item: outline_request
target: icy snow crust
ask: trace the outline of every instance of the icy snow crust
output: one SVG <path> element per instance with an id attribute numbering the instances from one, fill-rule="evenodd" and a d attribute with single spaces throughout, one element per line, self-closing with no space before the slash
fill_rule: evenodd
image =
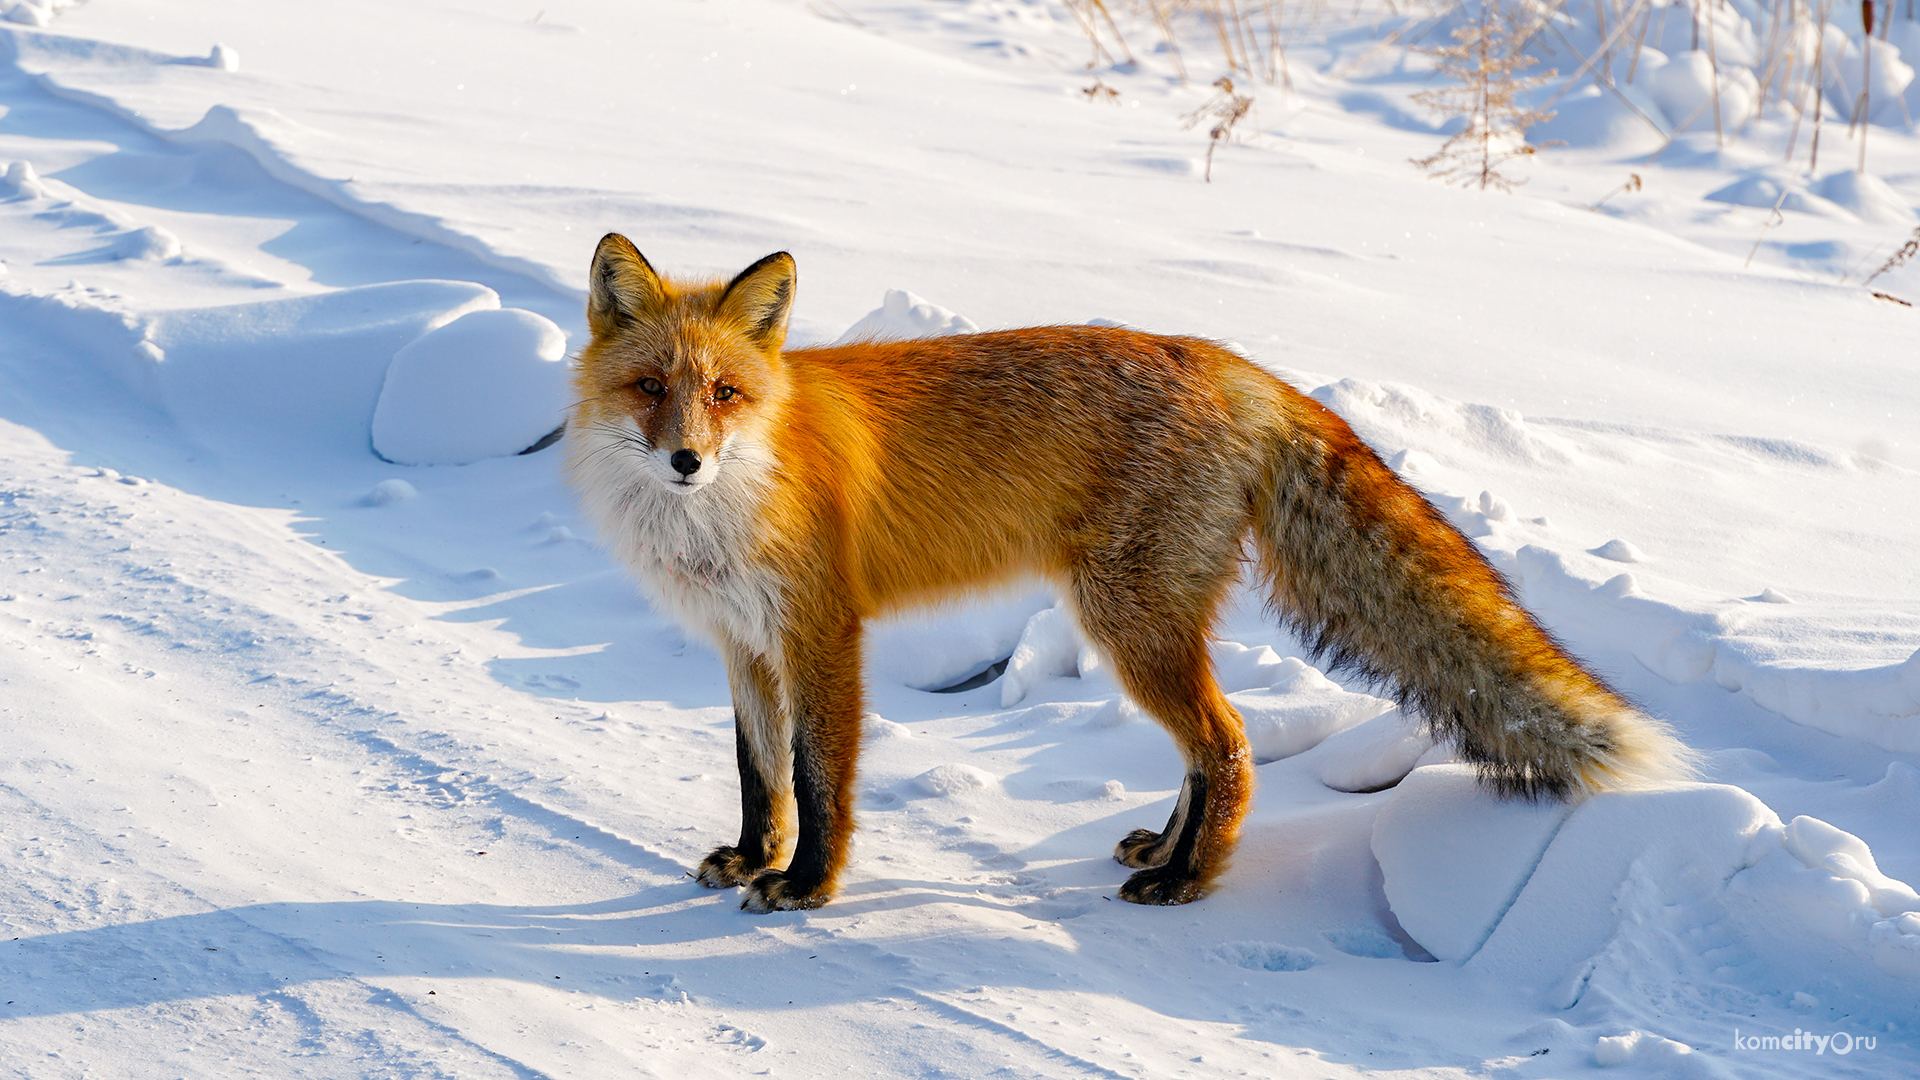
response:
<path id="1" fill-rule="evenodd" d="M 1920 142 L 1898 116 L 1906 25 L 1876 57 L 1874 171 L 1794 175 L 1760 132 L 1725 149 L 1686 131 L 1650 166 L 1645 123 L 1595 94 L 1573 94 L 1519 197 L 1487 197 L 1434 185 L 1405 164 L 1441 137 L 1407 102 L 1426 65 L 1368 30 L 1308 31 L 1289 52 L 1293 91 L 1262 88 L 1257 139 L 1220 148 L 1203 184 L 1203 137 L 1176 124 L 1207 92 L 1169 79 L 1163 55 L 1102 72 L 1122 107 L 1087 103 L 1084 39 L 1064 7 L 1016 0 L 460 5 L 0 1 L 0 634 L 0 1073 L 25 1076 L 1183 1076 L 1470 1075 L 1901 1076 L 1920 1068 L 1920 476 L 1920 315 L 1833 280 L 1884 258 L 1920 206 Z M 1165 821 L 1182 767 L 1048 594 L 1030 589 L 873 628 L 857 852 L 840 899 L 822 911 L 751 918 L 683 873 L 737 824 L 731 719 L 719 661 L 646 606 L 583 529 L 546 453 L 520 454 L 553 428 L 593 240 L 617 227 L 665 271 L 724 274 L 782 248 L 801 266 L 796 343 L 1089 320 L 1230 340 L 1337 411 L 1484 549 L 1555 632 L 1704 752 L 1703 783 L 1561 806 L 1495 802 L 1377 688 L 1329 677 L 1245 595 L 1224 614 L 1212 659 L 1263 764 L 1239 859 L 1215 896 L 1182 910 L 1143 910 L 1108 899 L 1125 872 L 1106 856 L 1125 831 Z M 1710 79 L 1671 28 L 1630 96 L 1668 125 L 1712 97 Z M 1731 4 L 1713 16 L 1728 50 L 1751 46 Z M 1585 209 L 1635 169 L 1646 189 Z M 1914 266 L 1874 286 L 1920 299 Z M 1727 66 L 1721 108 L 1737 108 L 1741 69 Z"/>

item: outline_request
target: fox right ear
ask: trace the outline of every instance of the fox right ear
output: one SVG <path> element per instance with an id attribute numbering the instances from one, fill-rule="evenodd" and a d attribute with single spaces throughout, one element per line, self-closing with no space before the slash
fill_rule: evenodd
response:
<path id="1" fill-rule="evenodd" d="M 659 309 L 664 303 L 665 289 L 658 275 L 633 244 L 621 234 L 609 233 L 599 242 L 590 271 L 590 289 L 587 315 L 590 329 L 595 333 L 609 332 Z"/>

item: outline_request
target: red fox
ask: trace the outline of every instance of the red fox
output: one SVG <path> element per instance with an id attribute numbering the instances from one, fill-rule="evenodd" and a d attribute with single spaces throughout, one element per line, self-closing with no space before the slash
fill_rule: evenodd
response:
<path id="1" fill-rule="evenodd" d="M 591 266 L 589 325 L 566 435 L 568 476 L 605 540 L 666 609 L 724 654 L 734 707 L 743 822 L 737 844 L 716 848 L 696 870 L 707 887 L 744 886 L 748 911 L 813 908 L 830 900 L 849 853 L 862 722 L 862 630 L 866 619 L 1030 575 L 1051 581 L 1133 700 L 1173 735 L 1188 769 L 1166 828 L 1131 832 L 1114 857 L 1134 869 L 1119 895 L 1135 903 L 1182 904 L 1203 896 L 1228 864 L 1255 777 L 1243 726 L 1210 671 L 1208 631 L 1241 566 L 1248 535 L 1274 608 L 1321 656 L 1387 683 L 1503 795 L 1564 798 L 1685 775 L 1688 753 L 1663 725 L 1632 707 L 1577 662 L 1517 604 L 1508 585 L 1471 544 L 1328 409 L 1220 344 L 1118 328 L 1061 326 L 782 351 L 797 275 L 788 253 L 769 254 L 728 281 L 678 282 L 661 277 L 623 235 L 602 239 Z"/>

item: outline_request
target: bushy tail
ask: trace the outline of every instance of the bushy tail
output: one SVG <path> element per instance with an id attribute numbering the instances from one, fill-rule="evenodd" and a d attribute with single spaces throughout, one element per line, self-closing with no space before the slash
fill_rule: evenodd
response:
<path id="1" fill-rule="evenodd" d="M 1503 795 L 1567 798 L 1598 790 L 1648 785 L 1690 777 L 1694 755 L 1661 723 L 1631 705 L 1580 664 L 1514 600 L 1511 587 L 1469 540 L 1380 460 L 1336 414 L 1304 396 L 1272 448 L 1264 490 L 1254 491 L 1259 558 L 1277 612 L 1318 652 L 1342 667 L 1379 678 L 1478 769 L 1483 782 Z"/>

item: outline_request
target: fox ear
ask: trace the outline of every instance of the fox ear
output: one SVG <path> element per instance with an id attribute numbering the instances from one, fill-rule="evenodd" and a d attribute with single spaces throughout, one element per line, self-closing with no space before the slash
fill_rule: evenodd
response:
<path id="1" fill-rule="evenodd" d="M 764 257 L 737 275 L 726 287 L 719 304 L 719 314 L 742 325 L 756 345 L 769 352 L 777 351 L 783 344 L 795 291 L 797 275 L 794 259 L 783 251 Z"/>
<path id="2" fill-rule="evenodd" d="M 588 317 L 590 329 L 596 333 L 610 331 L 658 310 L 663 306 L 665 290 L 660 278 L 647 261 L 627 238 L 617 233 L 608 233 L 599 243 L 591 266 Z"/>

